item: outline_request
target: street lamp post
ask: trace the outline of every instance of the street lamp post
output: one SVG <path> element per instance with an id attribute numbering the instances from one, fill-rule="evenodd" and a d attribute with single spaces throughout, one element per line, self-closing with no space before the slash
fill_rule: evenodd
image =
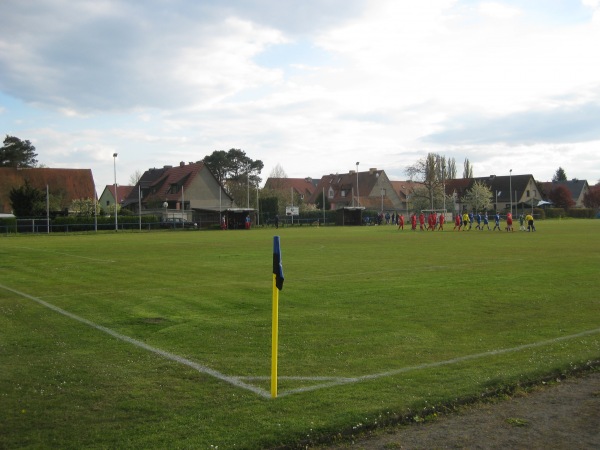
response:
<path id="1" fill-rule="evenodd" d="M 187 217 L 186 213 L 185 215 L 185 210 L 184 191 L 184 187 L 182 183 L 182 203 L 181 207 L 182 213 L 181 212 L 182 222 L 182 228 L 185 228 L 185 224 Z"/>
<path id="2" fill-rule="evenodd" d="M 115 205 L 115 231 L 118 231 L 118 218 L 117 214 L 118 196 L 117 189 L 116 168 L 116 158 L 118 155 L 118 153 L 113 153 L 114 171 L 114 191 L 115 199 L 114 197 Z"/>
<path id="3" fill-rule="evenodd" d="M 512 169 L 510 169 L 509 183 L 510 205 L 510 210 L 512 216 Z"/>
<path id="4" fill-rule="evenodd" d="M 445 189 L 445 164 L 442 164 L 442 181 L 443 189 L 442 193 L 443 197 L 443 212 L 445 215 L 446 210 L 446 206 Z"/>
<path id="5" fill-rule="evenodd" d="M 250 166 L 248 166 L 247 171 L 247 208 L 249 211 L 250 191 L 249 182 L 250 170 Z"/>
<path id="6" fill-rule="evenodd" d="M 357 204 L 358 208 L 360 206 L 359 195 L 359 183 L 358 170 L 359 162 L 356 162 L 356 169 L 357 191 Z"/>

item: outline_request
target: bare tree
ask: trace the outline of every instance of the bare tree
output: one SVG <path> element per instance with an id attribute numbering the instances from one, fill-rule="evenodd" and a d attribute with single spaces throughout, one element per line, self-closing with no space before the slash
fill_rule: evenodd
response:
<path id="1" fill-rule="evenodd" d="M 286 173 L 280 164 L 278 163 L 272 170 L 269 176 L 271 178 L 288 178 L 287 174 Z"/>
<path id="2" fill-rule="evenodd" d="M 138 183 L 143 174 L 142 171 L 138 170 L 137 170 L 129 176 L 129 185 L 134 186 Z"/>
<path id="3" fill-rule="evenodd" d="M 425 196 L 428 200 L 428 206 L 434 210 L 436 201 L 443 198 L 443 180 L 445 179 L 446 167 L 446 159 L 440 155 L 433 153 L 429 153 L 426 158 L 419 160 L 413 165 L 406 168 L 406 172 L 410 179 L 418 181 L 422 183 L 424 189 L 419 189 L 412 192 L 413 203 L 417 198 Z"/>
<path id="4" fill-rule="evenodd" d="M 271 180 L 270 185 L 271 189 L 276 190 L 282 190 L 285 184 L 282 179 L 288 178 L 286 173 L 280 164 L 278 163 L 272 170 L 269 176 Z"/>
<path id="5" fill-rule="evenodd" d="M 446 172 L 447 174 L 447 179 L 455 179 L 457 175 L 456 162 L 454 158 L 449 158 Z"/>

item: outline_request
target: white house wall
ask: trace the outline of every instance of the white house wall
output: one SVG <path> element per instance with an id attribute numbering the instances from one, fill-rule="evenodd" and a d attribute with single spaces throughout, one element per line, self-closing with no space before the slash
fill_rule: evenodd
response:
<path id="1" fill-rule="evenodd" d="M 206 170 L 202 170 L 193 180 L 184 193 L 184 199 L 191 209 L 211 209 L 218 210 L 220 207 L 227 208 L 234 206 L 229 196 L 223 190 L 219 198 L 220 186 L 214 177 Z"/>

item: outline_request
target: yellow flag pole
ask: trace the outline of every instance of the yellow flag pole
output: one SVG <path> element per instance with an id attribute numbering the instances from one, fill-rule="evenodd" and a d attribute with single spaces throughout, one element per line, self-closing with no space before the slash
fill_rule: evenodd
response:
<path id="1" fill-rule="evenodd" d="M 271 397 L 276 399 L 278 386 L 277 373 L 277 369 L 278 361 L 277 363 L 278 349 L 278 309 L 279 291 L 276 286 L 276 275 L 273 273 L 272 316 L 272 353 L 271 376 Z"/>

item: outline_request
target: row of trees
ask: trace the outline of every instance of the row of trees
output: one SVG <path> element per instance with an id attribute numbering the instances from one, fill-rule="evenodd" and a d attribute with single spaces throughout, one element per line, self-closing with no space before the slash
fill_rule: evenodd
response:
<path id="1" fill-rule="evenodd" d="M 420 186 L 414 189 L 408 197 L 413 210 L 433 209 L 443 209 L 452 202 L 452 197 L 445 195 L 445 180 L 457 178 L 457 170 L 455 158 L 447 158 L 441 154 L 429 153 L 426 158 L 420 159 L 414 164 L 406 168 L 406 173 L 411 180 L 421 182 Z M 486 210 L 491 208 L 493 197 L 491 190 L 483 183 L 475 182 L 471 189 L 464 195 L 464 200 L 478 210 Z M 462 178 L 473 178 L 473 167 L 469 160 L 464 160 Z"/>

